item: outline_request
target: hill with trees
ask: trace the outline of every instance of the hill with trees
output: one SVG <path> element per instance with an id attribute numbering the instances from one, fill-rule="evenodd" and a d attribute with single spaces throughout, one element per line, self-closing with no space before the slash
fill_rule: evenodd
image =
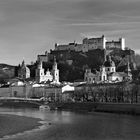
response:
<path id="1" fill-rule="evenodd" d="M 140 67 L 140 55 L 135 55 L 135 52 L 132 50 L 122 50 L 118 49 L 107 52 L 106 50 L 97 49 L 91 51 L 85 52 L 65 51 L 59 51 L 51 50 L 49 56 L 48 62 L 43 62 L 43 67 L 47 72 L 47 69 L 51 70 L 52 68 L 54 56 L 55 56 L 58 64 L 58 68 L 60 71 L 60 81 L 68 81 L 72 82 L 76 80 L 82 80 L 84 77 L 84 73 L 86 68 L 91 68 L 91 69 L 93 72 L 100 69 L 100 68 L 103 64 L 107 55 L 109 54 L 115 63 L 118 72 L 119 71 L 124 71 L 126 68 L 129 61 L 132 72 L 136 78 L 139 73 L 138 69 L 137 71 L 137 65 L 139 69 Z M 13 77 L 17 77 L 18 76 L 18 72 L 19 66 L 13 66 L 5 64 L 0 64 L 0 78 L 3 82 L 4 79 L 8 79 Z M 35 77 L 35 71 L 37 67 L 37 62 L 35 62 L 35 63 L 31 65 L 27 65 L 29 68 L 31 72 L 31 78 L 34 79 Z"/>

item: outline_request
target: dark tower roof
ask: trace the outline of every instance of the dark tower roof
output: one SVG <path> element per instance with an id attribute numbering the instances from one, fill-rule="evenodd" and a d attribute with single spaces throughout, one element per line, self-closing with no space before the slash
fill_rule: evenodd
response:
<path id="1" fill-rule="evenodd" d="M 113 60 L 112 62 L 111 56 L 107 56 L 106 59 L 106 60 L 103 65 L 103 66 L 108 67 L 115 67 L 115 64 Z"/>
<path id="2" fill-rule="evenodd" d="M 21 66 L 24 67 L 25 67 L 25 61 L 23 59 Z"/>

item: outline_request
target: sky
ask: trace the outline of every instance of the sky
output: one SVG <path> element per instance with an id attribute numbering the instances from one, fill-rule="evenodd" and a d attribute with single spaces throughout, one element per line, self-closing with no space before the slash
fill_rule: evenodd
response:
<path id="1" fill-rule="evenodd" d="M 24 59 L 27 64 L 30 64 L 31 61 L 36 61 L 38 54 L 44 54 L 47 49 L 48 53 L 50 49 L 54 49 L 54 43 L 63 44 L 76 41 L 76 42 L 81 43 L 83 38 L 86 37 L 102 36 L 104 34 L 107 39 L 112 40 L 112 39 L 116 40 L 121 37 L 124 37 L 126 40 L 126 46 L 134 50 L 140 54 L 139 39 L 140 41 L 140 0 L 0 0 L 0 63 L 5 63 L 13 65 L 17 65 Z"/>

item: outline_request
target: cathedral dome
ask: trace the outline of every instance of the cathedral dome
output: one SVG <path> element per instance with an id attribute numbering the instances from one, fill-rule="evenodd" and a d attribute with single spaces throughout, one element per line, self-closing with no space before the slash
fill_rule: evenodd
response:
<path id="1" fill-rule="evenodd" d="M 103 66 L 106 67 L 115 67 L 115 65 L 114 61 L 112 61 L 110 56 L 107 56 L 107 60 L 104 62 Z"/>
<path id="2" fill-rule="evenodd" d="M 115 67 L 115 65 L 114 61 L 105 61 L 103 65 L 106 67 Z"/>

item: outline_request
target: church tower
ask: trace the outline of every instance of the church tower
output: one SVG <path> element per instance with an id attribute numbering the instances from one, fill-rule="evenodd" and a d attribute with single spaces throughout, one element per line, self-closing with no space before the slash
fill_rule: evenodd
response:
<path id="1" fill-rule="evenodd" d="M 21 66 L 19 68 L 18 73 L 18 77 L 24 80 L 28 78 L 30 78 L 30 70 L 26 65 L 24 60 L 23 59 Z"/>
<path id="2" fill-rule="evenodd" d="M 98 80 L 102 81 L 106 81 L 107 79 L 107 75 L 106 70 L 104 66 L 103 65 L 100 69 L 100 79 Z"/>
<path id="3" fill-rule="evenodd" d="M 127 73 L 131 72 L 129 60 L 127 63 L 127 67 L 126 71 Z"/>
<path id="4" fill-rule="evenodd" d="M 39 60 L 38 65 L 36 71 L 36 79 L 37 83 L 42 83 L 40 82 L 44 81 L 44 70 L 42 66 L 42 62 L 40 61 Z"/>
<path id="5" fill-rule="evenodd" d="M 132 77 L 130 65 L 129 61 L 128 60 L 126 71 L 125 70 L 126 74 L 127 72 L 128 80 L 132 80 Z"/>
<path id="6" fill-rule="evenodd" d="M 57 67 L 57 64 L 55 56 L 54 58 L 54 62 L 52 70 L 53 78 L 53 82 L 55 83 L 59 83 L 59 71 Z"/>

